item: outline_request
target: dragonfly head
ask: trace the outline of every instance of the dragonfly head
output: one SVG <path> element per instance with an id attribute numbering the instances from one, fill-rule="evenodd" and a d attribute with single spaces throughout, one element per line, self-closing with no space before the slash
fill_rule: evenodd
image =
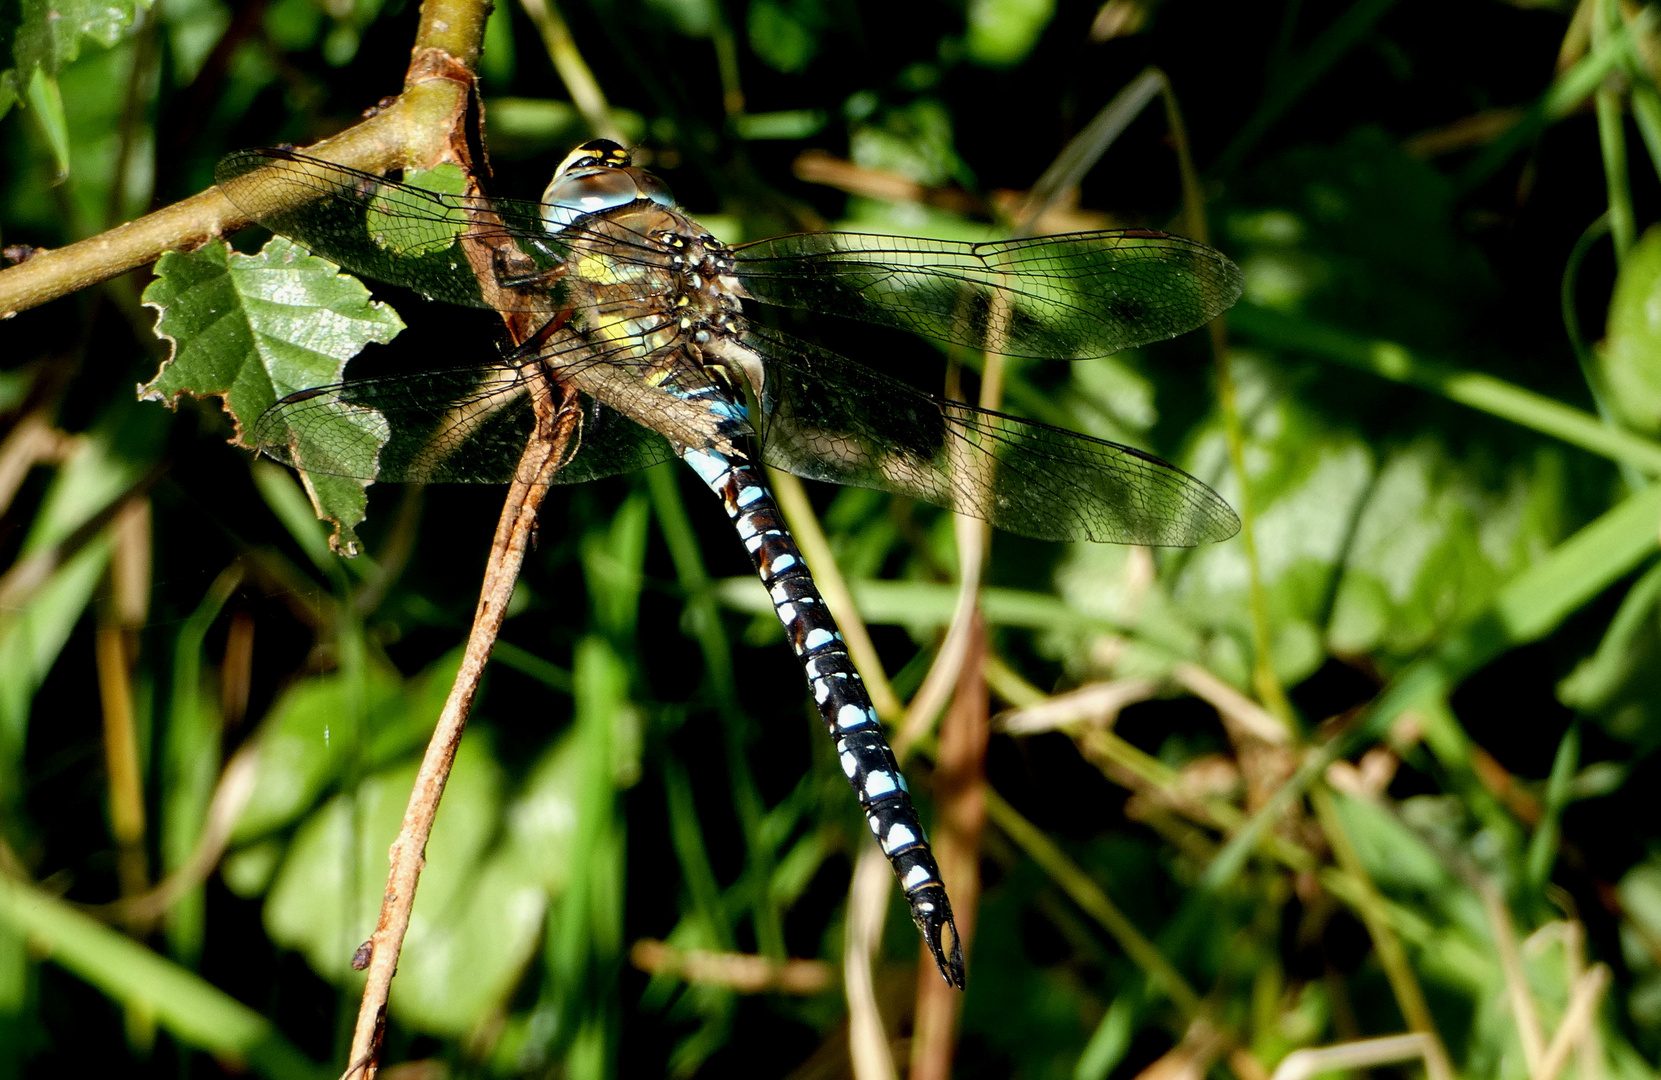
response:
<path id="1" fill-rule="evenodd" d="M 665 183 L 654 175 L 633 165 L 631 152 L 611 140 L 597 139 L 583 144 L 567 155 L 542 196 L 544 225 L 551 232 L 558 231 L 584 215 L 622 206 L 643 199 L 671 207 L 675 205 L 673 197 Z"/>

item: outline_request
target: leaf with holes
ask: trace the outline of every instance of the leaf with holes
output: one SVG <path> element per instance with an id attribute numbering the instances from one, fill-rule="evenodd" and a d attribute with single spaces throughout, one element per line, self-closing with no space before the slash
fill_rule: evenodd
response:
<path id="1" fill-rule="evenodd" d="M 365 285 L 279 236 L 256 255 L 246 257 L 217 242 L 193 254 L 168 253 L 157 264 L 157 280 L 144 292 L 144 302 L 161 313 L 156 330 L 174 349 L 153 380 L 139 388 L 140 398 L 174 404 L 180 395 L 219 396 L 236 427 L 235 442 L 245 446 L 254 421 L 280 398 L 299 390 L 341 382 L 346 362 L 370 342 L 390 342 L 405 326 L 391 307 L 371 299 Z M 364 519 L 366 482 L 336 476 L 307 476 L 307 488 L 319 517 L 335 523 L 331 545 L 350 554 L 357 547 L 353 527 Z M 385 421 L 368 409 L 339 419 L 363 428 L 371 437 L 360 442 L 371 455 L 385 442 Z M 361 463 L 357 475 L 374 476 L 373 462 Z"/>

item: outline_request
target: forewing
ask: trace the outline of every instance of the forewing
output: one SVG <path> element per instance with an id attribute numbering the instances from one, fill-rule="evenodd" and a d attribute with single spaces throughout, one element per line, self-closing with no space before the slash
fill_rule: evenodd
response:
<path id="1" fill-rule="evenodd" d="M 1197 479 L 1164 461 L 1132 448 L 930 396 L 831 353 L 773 332 L 751 329 L 749 344 L 765 357 L 766 374 L 758 429 L 765 461 L 800 476 L 849 485 L 887 490 L 982 519 L 1005 531 L 1046 540 L 1076 540 L 1164 546 L 1189 546 L 1229 538 L 1239 529 L 1238 519 L 1222 498 Z"/>
<path id="2" fill-rule="evenodd" d="M 232 152 L 216 166 L 216 183 L 228 198 L 254 220 L 356 274 L 416 290 L 429 297 L 468 306 L 500 310 L 559 311 L 568 304 L 563 279 L 572 245 L 587 239 L 615 263 L 647 263 L 664 258 L 660 248 L 613 221 L 595 220 L 593 230 L 579 222 L 551 235 L 541 225 L 542 206 L 534 202 L 490 199 L 399 182 L 290 151 L 263 149 Z M 463 176 L 452 167 L 443 176 L 427 175 L 459 189 Z M 489 286 L 481 286 L 480 273 L 486 274 Z"/>
<path id="3" fill-rule="evenodd" d="M 1146 231 L 1080 233 L 981 244 L 850 233 L 793 234 L 741 246 L 735 251 L 740 281 L 755 299 L 782 306 L 806 308 L 907 330 L 940 340 L 1013 356 L 1072 359 L 1102 356 L 1192 330 L 1229 308 L 1241 294 L 1241 271 L 1217 250 L 1184 238 Z"/>

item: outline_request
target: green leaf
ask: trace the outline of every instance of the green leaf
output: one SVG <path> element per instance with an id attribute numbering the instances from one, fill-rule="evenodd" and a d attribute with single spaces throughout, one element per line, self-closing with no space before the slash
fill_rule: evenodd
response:
<path id="1" fill-rule="evenodd" d="M 1546 443 L 1522 453 L 1504 438 L 1495 445 L 1470 437 L 1456 453 L 1437 434 L 1420 430 L 1400 442 L 1371 440 L 1316 406 L 1317 381 L 1281 373 L 1254 354 L 1237 353 L 1234 360 L 1246 438 L 1261 580 L 1267 593 L 1276 670 L 1290 686 L 1313 672 L 1329 654 L 1409 658 L 1434 645 L 1489 605 L 1505 583 L 1543 557 L 1568 530 L 1569 487 L 1563 453 Z M 1246 612 L 1247 569 L 1241 545 L 1225 543 L 1194 552 L 1174 590 L 1195 625 L 1225 629 L 1240 642 L 1250 640 Z M 1221 470 L 1202 463 L 1221 458 L 1220 435 L 1207 435 L 1195 468 L 1203 478 Z M 1226 499 L 1239 499 L 1232 474 L 1219 489 Z"/>
<path id="2" fill-rule="evenodd" d="M 805 69 L 818 52 L 818 41 L 822 28 L 822 11 L 812 0 L 791 0 L 781 3 L 776 0 L 753 0 L 749 8 L 747 29 L 751 47 L 759 58 L 781 72 L 792 73 Z"/>
<path id="3" fill-rule="evenodd" d="M 1275 669 L 1289 686 L 1316 670 L 1325 659 L 1323 620 L 1356 514 L 1360 512 L 1378 466 L 1371 448 L 1359 435 L 1331 422 L 1294 392 L 1290 379 L 1254 354 L 1235 353 L 1233 363 L 1245 433 L 1261 580 L 1267 594 Z M 1222 630 L 1239 643 L 1250 640 L 1246 600 L 1249 578 L 1242 544 L 1224 543 L 1196 550 L 1173 587 L 1176 599 L 1195 625 Z M 1191 465 L 1202 478 L 1219 475 L 1223 455 L 1221 433 L 1213 431 L 1198 446 Z M 1218 489 L 1224 498 L 1239 506 L 1237 479 L 1230 473 Z"/>
<path id="4" fill-rule="evenodd" d="M 217 242 L 192 254 L 168 253 L 157 264 L 157 278 L 145 292 L 143 302 L 161 311 L 156 334 L 172 343 L 172 356 L 139 392 L 142 399 L 174 404 L 180 395 L 219 396 L 237 429 L 234 441 L 247 447 L 253 422 L 279 399 L 297 391 L 340 382 L 346 362 L 370 342 L 388 342 L 404 328 L 394 309 L 372 300 L 361 282 L 278 236 L 256 256 L 244 256 Z M 357 540 L 351 529 L 364 517 L 364 481 L 331 475 L 305 477 L 317 516 L 336 524 L 331 544 L 351 552 Z M 369 436 L 353 443 L 368 460 L 354 460 L 330 471 L 374 476 L 374 459 L 388 434 L 385 420 L 375 411 L 342 404 L 337 407 L 340 421 L 362 429 Z"/>
<path id="5" fill-rule="evenodd" d="M 327 787 L 362 751 L 347 738 L 336 738 L 337 730 L 349 722 L 354 709 L 367 714 L 382 713 L 399 697 L 396 686 L 372 668 L 365 684 L 368 700 L 360 703 L 349 700 L 353 689 L 339 676 L 322 676 L 293 685 L 275 705 L 260 736 L 259 755 L 254 787 L 233 832 L 232 842 L 239 844 L 258 839 L 295 820 L 311 808 Z M 425 719 L 428 728 L 436 718 L 436 712 Z"/>
<path id="6" fill-rule="evenodd" d="M 1543 446 L 1534 456 L 1499 465 L 1476 450 L 1456 460 L 1440 440 L 1426 434 L 1388 456 L 1374 481 L 1350 543 L 1327 632 L 1329 648 L 1341 655 L 1385 654 L 1411 656 L 1481 610 L 1507 580 L 1545 554 L 1565 530 L 1566 477 L 1560 453 Z"/>
<path id="7" fill-rule="evenodd" d="M 721 20 L 714 0 L 647 0 L 647 5 L 651 10 L 664 17 L 683 35 L 696 38 L 708 38 Z"/>
<path id="8" fill-rule="evenodd" d="M 536 951 L 550 897 L 561 894 L 576 872 L 572 846 L 578 825 L 577 798 L 588 782 L 581 744 L 569 737 L 558 740 L 534 767 L 521 792 L 505 807 L 502 772 L 485 739 L 475 732 L 461 744 L 427 851 L 426 863 L 390 1004 L 399 1021 L 424 1031 L 453 1036 L 465 1035 L 487 1016 L 501 1010 Z M 386 850 L 398 830 L 417 767 L 413 761 L 373 774 L 350 795 L 337 796 L 309 816 L 298 831 L 267 900 L 264 919 L 273 940 L 301 951 L 318 974 L 338 983 L 351 977 L 348 960 L 376 923 L 386 868 Z"/>
<path id="9" fill-rule="evenodd" d="M 1236 204 L 1226 215 L 1227 248 L 1245 272 L 1247 302 L 1330 322 L 1351 331 L 1398 341 L 1410 347 L 1425 345 L 1444 350 L 1492 293 L 1493 279 L 1481 252 L 1457 223 L 1453 187 L 1433 167 L 1404 153 L 1398 140 L 1376 129 L 1362 128 L 1335 145 L 1302 146 L 1270 161 L 1232 191 Z"/>
<path id="10" fill-rule="evenodd" d="M 364 225 L 369 238 L 376 246 L 395 252 L 401 257 L 428 258 L 452 251 L 469 224 L 467 213 L 458 205 L 447 206 L 442 214 L 424 203 L 427 212 L 418 217 L 410 214 L 406 197 L 394 194 L 392 189 L 383 188 L 371 201 L 366 213 Z M 467 192 L 468 176 L 459 166 L 445 162 L 431 170 L 410 170 L 404 181 L 410 185 L 443 194 L 461 195 Z"/>
<path id="11" fill-rule="evenodd" d="M 1661 565 L 1653 565 L 1628 591 L 1593 655 L 1581 661 L 1558 686 L 1558 698 L 1566 705 L 1595 717 L 1608 733 L 1625 741 L 1652 747 L 1661 741 L 1661 622 L 1657 617 L 1657 603 L 1661 596 Z"/>
<path id="12" fill-rule="evenodd" d="M 731 120 L 738 135 L 745 140 L 794 140 L 808 138 L 824 128 L 828 120 L 827 114 L 820 110 L 803 109 L 733 116 Z M 701 215 L 700 220 L 714 231 L 713 226 L 709 226 L 707 215 Z M 721 232 L 724 237 L 730 234 Z"/>
<path id="13" fill-rule="evenodd" d="M 52 80 L 79 56 L 83 39 L 89 39 L 108 49 L 118 43 L 139 12 L 150 9 L 149 0 L 17 0 L 0 5 L 0 57 L 9 58 L 15 66 L 0 70 L 0 116 L 39 75 Z"/>
<path id="14" fill-rule="evenodd" d="M 411 763 L 370 776 L 352 794 L 338 795 L 306 819 L 299 829 L 267 900 L 263 918 L 272 940 L 303 953 L 313 969 L 326 978 L 339 981 L 347 977 L 353 952 L 374 927 L 381 901 L 388 847 L 397 833 L 418 767 Z M 427 859 L 416 901 L 415 920 L 436 916 L 466 883 L 499 815 L 501 781 L 498 767 L 476 733 L 461 744 L 446 786 L 443 805 L 426 849 Z"/>
<path id="15" fill-rule="evenodd" d="M 274 44 L 289 52 L 303 52 L 315 44 L 321 31 L 323 20 L 323 10 L 310 0 L 278 0 L 266 9 L 263 21 L 264 29 Z"/>
<path id="16" fill-rule="evenodd" d="M 186 969 L 171 962 L 123 934 L 100 923 L 61 898 L 9 878 L 0 878 L 0 924 L 26 933 L 36 954 L 46 956 L 118 1003 L 152 1018 L 187 1046 L 199 1047 L 226 1061 L 236 1061 L 249 1072 L 276 1080 L 321 1080 L 326 1075 L 285 1037 L 275 1023 Z"/>
<path id="17" fill-rule="evenodd" d="M 1630 1009 L 1633 1019 L 1646 1030 L 1654 1030 L 1661 1022 L 1661 967 L 1653 943 L 1661 938 L 1661 857 L 1652 852 L 1647 859 L 1627 871 L 1616 888 L 1625 917 L 1620 930 L 1622 953 L 1637 982 L 1630 996 Z"/>
<path id="18" fill-rule="evenodd" d="M 490 1012 L 500 1009 L 536 952 L 549 899 L 562 894 L 575 872 L 572 849 L 578 820 L 576 801 L 584 765 L 575 739 L 563 738 L 546 754 L 519 795 L 504 811 L 502 841 L 461 878 L 437 917 L 414 924 L 400 960 L 400 978 L 395 985 L 393 1005 L 402 1021 L 436 1032 L 465 1033 Z"/>
<path id="19" fill-rule="evenodd" d="M 37 67 L 29 79 L 27 94 L 28 103 L 32 108 L 35 121 L 45 138 L 52 152 L 60 179 L 68 175 L 70 166 L 68 126 L 60 87 L 56 77 Z"/>
<path id="20" fill-rule="evenodd" d="M 975 62 L 986 66 L 1005 67 L 1016 65 L 1028 55 L 1053 17 L 1055 10 L 1055 0 L 970 0 L 967 14 L 968 28 L 966 45 L 969 57 Z"/>
<path id="21" fill-rule="evenodd" d="M 398 684 L 388 673 L 374 666 L 366 667 L 361 684 L 338 675 L 322 676 L 295 684 L 279 699 L 263 725 L 254 788 L 233 831 L 233 844 L 254 842 L 299 819 L 350 767 L 375 767 L 397 761 L 425 742 L 436 723 L 463 653 L 458 649 L 429 667 L 420 677 Z M 352 727 L 361 722 L 361 740 L 354 742 Z"/>
<path id="22" fill-rule="evenodd" d="M 904 107 L 886 111 L 873 121 L 859 124 L 850 136 L 850 155 L 861 167 L 898 173 L 921 184 L 936 186 L 963 175 L 965 170 L 955 150 L 951 114 L 944 104 L 935 99 L 920 99 Z"/>
<path id="23" fill-rule="evenodd" d="M 1597 353 L 1599 370 L 1602 377 L 1605 404 L 1623 424 L 1634 430 L 1652 436 L 1661 434 L 1661 227 L 1651 227 L 1621 263 L 1609 310 L 1606 339 Z"/>

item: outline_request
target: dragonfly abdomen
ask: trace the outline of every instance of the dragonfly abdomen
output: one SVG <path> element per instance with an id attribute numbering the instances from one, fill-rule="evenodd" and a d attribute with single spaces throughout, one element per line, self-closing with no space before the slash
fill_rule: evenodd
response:
<path id="1" fill-rule="evenodd" d="M 857 797 L 869 825 L 899 879 L 915 921 L 946 982 L 960 988 L 964 985 L 963 956 L 949 901 L 934 858 L 904 780 L 863 683 L 847 651 L 843 638 L 763 481 L 744 453 L 735 447 L 722 452 L 707 449 L 683 451 L 682 457 L 721 499 L 755 565 L 793 649 L 801 661 L 821 717 L 835 742 L 838 760 Z M 942 937 L 950 929 L 950 946 Z"/>

